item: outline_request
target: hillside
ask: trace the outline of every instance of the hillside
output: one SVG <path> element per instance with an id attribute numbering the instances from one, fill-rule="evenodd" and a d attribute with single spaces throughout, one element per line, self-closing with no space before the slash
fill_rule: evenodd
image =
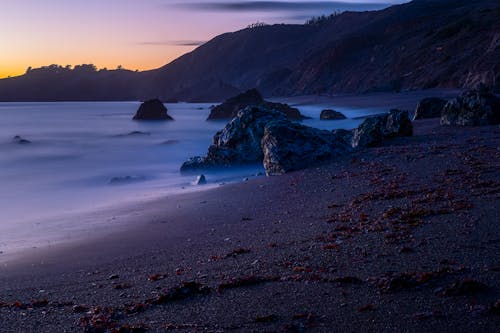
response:
<path id="1" fill-rule="evenodd" d="M 83 78 L 79 75 L 33 77 L 32 73 L 19 77 L 0 80 L 0 100 L 133 100 L 154 97 L 192 101 L 213 101 L 225 98 L 252 87 L 257 87 L 267 96 L 287 96 L 325 93 L 410 90 L 432 88 L 456 88 L 469 87 L 481 82 L 500 88 L 500 3 L 495 0 L 466 1 L 462 0 L 416 0 L 409 3 L 390 7 L 384 10 L 368 12 L 346 12 L 314 24 L 261 26 L 221 35 L 159 69 L 140 73 L 124 71 L 95 72 Z"/>

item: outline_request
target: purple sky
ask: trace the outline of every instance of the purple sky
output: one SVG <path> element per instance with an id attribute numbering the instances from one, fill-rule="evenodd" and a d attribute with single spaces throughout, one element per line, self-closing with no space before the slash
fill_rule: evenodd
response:
<path id="1" fill-rule="evenodd" d="M 221 33 L 241 29 L 252 23 L 258 22 L 275 23 L 302 23 L 309 17 L 330 13 L 337 10 L 366 10 L 382 8 L 390 4 L 408 2 L 404 0 L 281 1 L 177 0 L 1 0 L 0 5 L 0 77 L 23 74 L 28 66 L 37 67 L 54 63 L 63 65 L 70 64 L 93 63 L 100 67 L 114 68 L 120 65 L 130 69 L 149 69 L 156 68 L 195 48 L 199 43 L 208 40 Z"/>

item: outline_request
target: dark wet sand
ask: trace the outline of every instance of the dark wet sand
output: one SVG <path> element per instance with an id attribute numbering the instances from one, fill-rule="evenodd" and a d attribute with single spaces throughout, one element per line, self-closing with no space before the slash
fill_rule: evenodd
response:
<path id="1" fill-rule="evenodd" d="M 432 332 L 497 332 L 500 325 L 500 232 L 499 223 L 500 173 L 500 130 L 498 126 L 469 128 L 441 128 L 436 119 L 415 122 L 415 136 L 387 141 L 384 147 L 365 150 L 322 166 L 277 177 L 255 179 L 248 182 L 156 201 L 140 207 L 135 215 L 136 227 L 82 243 L 29 251 L 0 270 L 0 332 L 98 332 L 100 328 L 122 332 L 137 331 L 142 328 L 152 331 L 205 332 L 283 331 L 288 332 Z"/>

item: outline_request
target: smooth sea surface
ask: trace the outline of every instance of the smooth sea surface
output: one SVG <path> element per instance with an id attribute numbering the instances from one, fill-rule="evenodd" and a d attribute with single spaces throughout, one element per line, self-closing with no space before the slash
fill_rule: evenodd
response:
<path id="1" fill-rule="evenodd" d="M 74 217 L 80 214 L 154 199 L 162 196 L 214 187 L 248 178 L 256 177 L 264 171 L 261 165 L 205 173 L 208 183 L 204 186 L 193 185 L 197 175 L 181 175 L 179 169 L 184 161 L 192 156 L 205 154 L 214 134 L 225 126 L 225 121 L 206 121 L 211 104 L 195 104 L 179 103 L 166 105 L 175 121 L 165 122 L 133 121 L 132 117 L 139 106 L 140 102 L 58 102 L 54 103 L 0 103 L 0 255 L 13 250 L 45 245 L 68 239 L 69 235 L 106 223 L 107 219 L 84 220 Z M 361 119 L 350 119 L 338 121 L 319 121 L 319 115 L 322 108 L 331 106 L 311 106 L 303 105 L 298 107 L 302 113 L 314 119 L 304 120 L 303 124 L 324 129 L 353 128 L 360 124 Z M 351 118 L 380 113 L 384 110 L 336 108 Z M 31 143 L 21 144 L 12 138 L 19 136 Z"/>

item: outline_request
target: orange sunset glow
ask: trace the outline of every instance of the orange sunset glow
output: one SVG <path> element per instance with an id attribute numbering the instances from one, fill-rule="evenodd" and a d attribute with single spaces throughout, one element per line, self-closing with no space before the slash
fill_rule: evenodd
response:
<path id="1" fill-rule="evenodd" d="M 31 0 L 17 0 L 2 3 L 0 13 L 0 24 L 2 31 L 0 38 L 0 77 L 14 76 L 23 74 L 29 66 L 34 68 L 51 64 L 70 65 L 93 63 L 99 68 L 115 68 L 119 65 L 132 70 L 146 70 L 163 66 L 179 56 L 194 49 L 201 42 L 206 41 L 223 32 L 238 30 L 256 22 L 279 23 L 283 22 L 300 23 L 311 16 L 335 10 L 337 5 L 325 6 L 325 2 L 307 4 L 291 1 L 275 1 L 271 8 L 255 6 L 258 2 L 248 5 L 226 1 L 209 1 L 187 2 L 168 0 L 162 1 L 156 0 L 136 1 L 132 0 L 80 1 L 50 0 L 45 1 Z M 404 1 L 351 1 L 334 2 L 350 6 L 361 6 L 361 4 L 392 3 Z M 297 8 L 289 4 L 300 6 L 300 16 L 297 15 Z"/>

